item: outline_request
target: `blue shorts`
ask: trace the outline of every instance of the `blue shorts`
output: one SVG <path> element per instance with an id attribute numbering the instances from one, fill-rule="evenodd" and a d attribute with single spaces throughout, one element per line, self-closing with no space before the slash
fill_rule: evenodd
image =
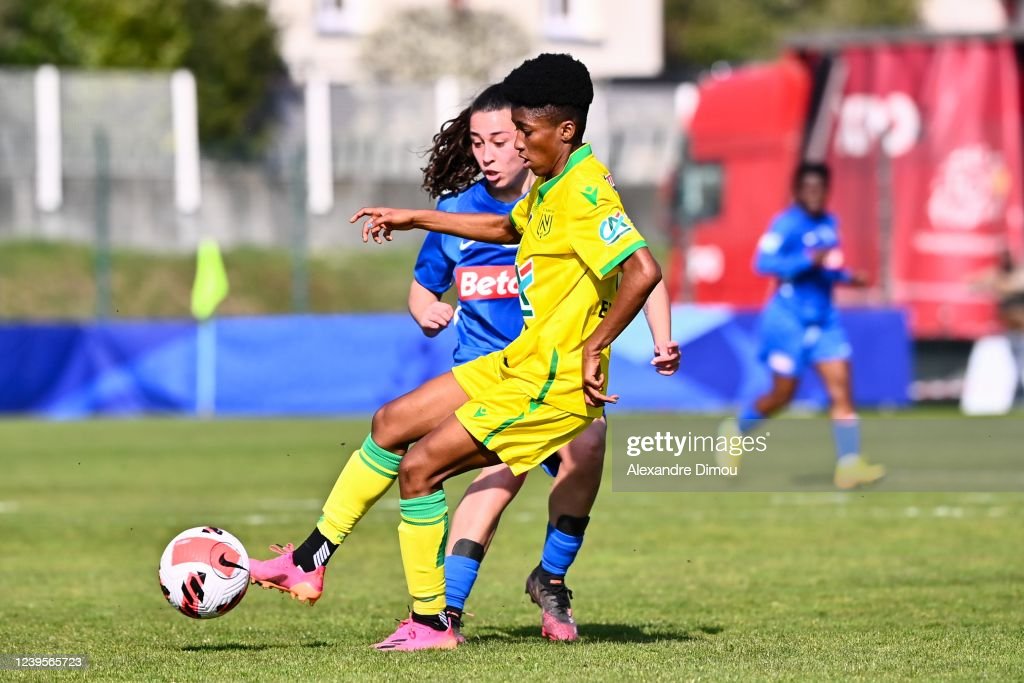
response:
<path id="1" fill-rule="evenodd" d="M 760 359 L 767 364 L 773 373 L 787 377 L 799 377 L 808 365 L 831 360 L 845 360 L 851 356 L 851 348 L 844 330 L 838 320 L 838 314 L 833 311 L 825 320 L 819 323 L 805 323 L 794 314 L 779 307 L 769 305 L 763 314 L 760 325 Z"/>
<path id="2" fill-rule="evenodd" d="M 542 470 L 552 478 L 556 477 L 561 463 L 560 455 L 556 452 L 543 461 L 540 466 Z"/>

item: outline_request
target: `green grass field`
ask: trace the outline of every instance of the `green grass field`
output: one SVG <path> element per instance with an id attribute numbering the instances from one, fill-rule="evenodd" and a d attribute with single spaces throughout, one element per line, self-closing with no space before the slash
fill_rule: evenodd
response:
<path id="1" fill-rule="evenodd" d="M 0 536 L 5 541 L 0 568 L 0 654 L 88 655 L 92 664 L 85 673 L 0 672 L 4 680 L 48 680 L 53 677 L 134 680 L 639 680 L 939 680 L 1019 680 L 1024 672 L 1024 495 L 1012 493 L 776 493 L 626 494 L 603 490 L 580 559 L 569 576 L 583 640 L 567 646 L 540 640 L 538 612 L 523 593 L 522 582 L 539 557 L 545 522 L 546 477 L 536 472 L 506 515 L 469 606 L 468 644 L 453 653 L 373 653 L 367 645 L 389 632 L 408 604 L 398 555 L 396 493 L 384 498 L 332 562 L 325 596 L 312 610 L 274 592 L 253 589 L 231 614 L 201 623 L 178 614 L 164 603 L 155 575 L 163 546 L 183 528 L 212 523 L 238 534 L 252 554 L 263 556 L 267 544 L 304 538 L 347 455 L 365 432 L 367 421 L 225 421 L 147 420 L 68 423 L 0 421 Z M 829 457 L 828 443 L 807 445 L 809 463 Z M 452 503 L 468 480 L 464 478 L 448 488 Z M 612 422 L 628 428 L 631 417 Z"/>
<path id="2" fill-rule="evenodd" d="M 0 243 L 0 319 L 57 319 L 92 320 L 97 312 L 96 252 L 87 246 L 59 242 L 13 241 Z M 385 247 L 358 244 L 311 255 L 306 262 L 307 310 L 316 313 L 405 311 L 408 290 L 422 235 L 413 236 Z M 115 249 L 110 258 L 111 318 L 190 318 L 190 299 L 195 271 L 195 254 L 168 254 Z M 242 247 L 224 251 L 223 257 L 231 291 L 218 309 L 218 315 L 225 316 L 276 314 L 294 312 L 292 258 L 286 250 Z M 662 264 L 668 262 L 664 247 L 652 247 Z"/>
<path id="3" fill-rule="evenodd" d="M 0 318 L 31 319 L 91 319 L 97 312 L 96 254 L 87 246 L 36 241 L 0 242 Z M 307 262 L 307 311 L 316 312 L 404 310 L 409 280 L 394 274 L 411 276 L 419 241 L 411 239 L 409 244 L 386 249 L 360 245 L 310 257 Z M 195 254 L 159 254 L 115 249 L 110 258 L 111 318 L 190 318 L 190 295 L 195 271 Z M 278 249 L 239 248 L 225 251 L 223 257 L 230 284 L 230 293 L 218 310 L 219 315 L 254 315 L 292 312 L 292 262 L 288 252 Z"/>

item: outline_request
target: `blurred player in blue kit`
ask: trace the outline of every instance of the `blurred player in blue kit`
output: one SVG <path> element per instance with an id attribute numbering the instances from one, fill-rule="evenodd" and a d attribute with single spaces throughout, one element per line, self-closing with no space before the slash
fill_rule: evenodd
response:
<path id="1" fill-rule="evenodd" d="M 417 260 L 408 300 L 410 313 L 427 336 L 433 336 L 452 323 L 458 336 L 453 361 L 457 366 L 503 348 L 520 334 L 523 324 L 515 266 L 516 244 L 491 244 L 433 232 L 427 234 Z M 424 171 L 424 189 L 438 201 L 437 209 L 450 212 L 509 214 L 535 180 L 514 146 L 516 131 L 511 115 L 511 106 L 496 85 L 485 89 L 468 108 L 446 123 L 435 137 L 428 164 Z M 553 640 L 576 640 L 577 630 L 564 577 L 579 551 L 600 484 L 607 426 L 602 416 L 541 466 L 555 479 L 549 501 L 549 521 L 540 562 L 527 579 L 526 590 L 542 611 L 542 635 Z M 450 622 L 458 629 L 466 602 L 502 513 L 524 484 L 526 474 L 516 475 L 503 463 L 483 469 L 468 488 L 452 519 L 445 563 L 447 611 Z M 655 357 L 652 363 L 661 374 L 672 374 L 679 366 L 678 344 L 670 340 L 670 320 L 667 290 L 659 283 L 644 307 L 655 343 Z M 458 309 L 442 301 L 442 295 L 454 285 L 458 299 Z"/>
<path id="2" fill-rule="evenodd" d="M 835 487 L 845 490 L 876 482 L 886 474 L 883 466 L 869 463 L 861 454 L 859 421 L 852 399 L 850 376 L 851 348 L 833 302 L 833 288 L 838 284 L 864 286 L 865 280 L 845 269 L 835 216 L 826 209 L 830 179 L 829 169 L 824 164 L 802 163 L 793 176 L 794 203 L 775 217 L 759 242 L 754 266 L 758 273 L 776 278 L 777 288 L 763 311 L 760 328 L 760 356 L 772 373 L 772 385 L 769 391 L 743 406 L 738 416 L 723 423 L 722 432 L 727 435 L 746 434 L 790 403 L 797 389 L 800 376 L 808 365 L 814 365 L 829 396 L 837 461 L 834 476 Z M 738 465 L 738 457 L 726 455 L 722 459 Z"/>

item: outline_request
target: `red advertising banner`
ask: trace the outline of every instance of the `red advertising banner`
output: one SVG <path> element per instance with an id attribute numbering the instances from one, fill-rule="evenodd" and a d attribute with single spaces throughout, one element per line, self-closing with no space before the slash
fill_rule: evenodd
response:
<path id="1" fill-rule="evenodd" d="M 700 100 L 689 130 L 690 157 L 682 167 L 685 203 L 693 238 L 686 253 L 685 270 L 695 301 L 733 304 L 750 307 L 760 306 L 772 289 L 772 280 L 754 272 L 752 265 L 758 239 L 767 228 L 772 216 L 790 203 L 790 178 L 799 158 L 811 86 L 811 75 L 797 59 L 784 59 L 777 63 L 743 68 L 727 78 L 710 78 L 701 83 Z"/>
<path id="2" fill-rule="evenodd" d="M 1022 243 L 1020 93 L 1013 44 L 976 40 L 951 40 L 925 44 L 852 47 L 843 51 L 844 89 L 838 105 L 829 155 L 834 174 L 833 208 L 839 216 L 848 263 L 868 271 L 877 284 L 872 298 L 907 306 L 915 338 L 974 338 L 999 329 L 993 298 L 973 285 L 981 272 L 994 267 L 1003 251 L 1010 249 L 1018 259 Z"/>

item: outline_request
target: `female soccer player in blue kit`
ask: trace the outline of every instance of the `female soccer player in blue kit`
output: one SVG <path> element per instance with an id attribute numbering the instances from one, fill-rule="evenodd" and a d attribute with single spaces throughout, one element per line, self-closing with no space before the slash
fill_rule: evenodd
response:
<path id="1" fill-rule="evenodd" d="M 852 399 L 850 381 L 850 347 L 832 300 L 832 291 L 836 284 L 863 286 L 865 281 L 844 268 L 835 215 L 826 210 L 830 173 L 824 164 L 802 163 L 793 176 L 794 204 L 776 216 L 759 242 L 754 267 L 759 273 L 777 278 L 777 289 L 763 312 L 760 331 L 761 347 L 760 355 L 772 372 L 772 389 L 743 407 L 735 421 L 727 421 L 724 430 L 744 434 L 754 429 L 764 420 L 789 404 L 795 393 L 801 375 L 808 364 L 814 365 L 828 393 L 837 459 L 834 477 L 836 487 L 845 490 L 876 482 L 886 474 L 883 466 L 869 463 L 860 453 L 859 422 Z"/>
<path id="2" fill-rule="evenodd" d="M 409 311 L 427 336 L 434 336 L 450 324 L 454 324 L 458 339 L 453 362 L 458 365 L 503 348 L 520 333 L 523 324 L 514 265 L 517 246 L 476 242 L 438 233 L 428 233 L 420 252 L 409 294 Z M 496 85 L 484 90 L 469 107 L 447 123 L 435 137 L 429 162 L 424 171 L 424 188 L 443 211 L 509 214 L 534 180 L 513 144 L 516 132 L 511 116 L 511 106 Z M 602 417 L 542 466 L 555 479 L 549 501 L 549 523 L 540 562 L 527 579 L 526 590 L 542 610 L 542 635 L 553 640 L 576 640 L 577 630 L 564 577 L 579 550 L 600 483 L 605 445 L 606 423 Z M 445 564 L 447 610 L 450 621 L 459 628 L 464 607 L 501 515 L 523 485 L 526 475 L 515 476 L 505 464 L 484 468 L 468 488 L 452 520 Z M 671 340 L 668 298 L 664 285 L 658 285 L 644 307 L 655 343 L 655 368 L 662 374 L 672 374 L 679 365 L 678 345 Z M 454 285 L 459 300 L 457 310 L 441 300 L 442 295 Z"/>

